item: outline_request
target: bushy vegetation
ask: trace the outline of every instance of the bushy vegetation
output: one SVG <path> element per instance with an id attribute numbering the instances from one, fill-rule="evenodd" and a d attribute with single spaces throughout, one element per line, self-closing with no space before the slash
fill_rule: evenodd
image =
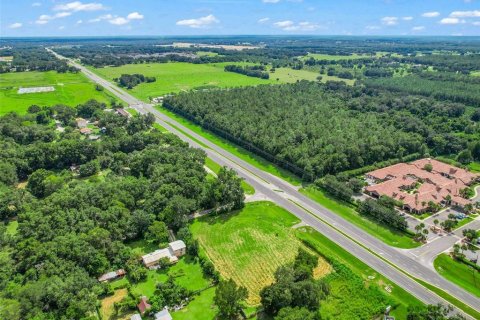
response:
<path id="1" fill-rule="evenodd" d="M 131 74 L 133 75 L 126 74 L 122 74 L 119 78 L 113 79 L 122 87 L 126 87 L 127 89 L 131 89 L 139 84 L 143 83 L 144 82 L 148 83 L 155 82 L 157 78 L 153 77 L 145 77 L 144 75 L 140 74 Z"/>
<path id="2" fill-rule="evenodd" d="M 393 204 L 388 206 L 378 201 L 371 199 L 367 199 L 364 201 L 360 202 L 358 209 L 359 213 L 365 215 L 370 216 L 382 224 L 385 224 L 401 231 L 407 231 L 408 225 L 404 217 L 399 214 L 394 208 Z"/>
<path id="3" fill-rule="evenodd" d="M 42 46 L 24 46 L 3 51 L 1 55 L 9 55 L 13 56 L 12 62 L 8 65 L 0 65 L 0 73 L 30 71 L 49 71 L 54 70 L 60 73 L 72 72 L 76 73 L 80 70 L 76 68 L 68 65 L 66 61 L 59 60 Z"/>
<path id="4" fill-rule="evenodd" d="M 226 91 L 183 93 L 167 99 L 165 106 L 222 136 L 308 179 L 366 166 L 382 161 L 406 157 L 412 154 L 456 154 L 467 147 L 469 137 L 478 134 L 478 128 L 464 113 L 466 107 L 454 103 L 438 102 L 426 98 L 393 94 L 380 90 L 358 87 L 349 87 L 339 83 L 322 84 L 307 82 L 301 82 L 296 84 L 235 89 Z"/>
<path id="5" fill-rule="evenodd" d="M 185 231 L 188 215 L 195 211 L 213 207 L 237 207 L 243 205 L 243 192 L 240 186 L 240 180 L 233 172 L 226 170 L 220 179 L 206 179 L 204 152 L 190 148 L 175 136 L 161 133 L 151 127 L 154 118 L 150 115 L 136 116 L 130 119 L 111 113 L 104 112 L 105 105 L 92 101 L 75 109 L 64 106 L 40 109 L 50 118 L 47 124 L 58 118 L 66 128 L 64 133 L 57 133 L 54 126 L 36 123 L 37 113 L 20 116 L 13 113 L 0 118 L 0 163 L 7 164 L 1 167 L 8 177 L 0 185 L 0 218 L 5 221 L 15 217 L 19 224 L 17 235 L 7 235 L 4 227 L 0 227 L 0 242 L 2 265 L 0 269 L 0 297 L 15 301 L 13 319 L 59 319 L 87 317 L 95 311 L 97 296 L 104 293 L 105 288 L 95 279 L 104 272 L 124 268 L 131 283 L 142 281 L 146 276 L 146 271 L 126 242 L 150 237 L 151 232 L 166 226 L 185 236 L 185 241 L 190 244 L 192 240 Z M 87 114 L 106 130 L 99 141 L 88 141 L 74 129 L 74 118 L 80 114 Z M 153 301 L 159 306 L 181 300 L 188 294 L 169 281 L 163 284 Z M 15 182 L 27 180 L 26 189 L 15 187 Z M 80 165 L 78 176 L 69 169 L 74 165 Z M 158 243 L 165 239 L 152 239 Z"/>

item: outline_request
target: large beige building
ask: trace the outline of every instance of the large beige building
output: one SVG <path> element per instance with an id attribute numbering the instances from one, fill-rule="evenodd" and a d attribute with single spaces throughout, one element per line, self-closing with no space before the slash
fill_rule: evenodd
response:
<path id="1" fill-rule="evenodd" d="M 145 266 L 150 268 L 158 265 L 159 261 L 164 258 L 169 259 L 170 263 L 176 263 L 180 257 L 186 254 L 186 247 L 185 243 L 181 240 L 176 240 L 178 241 L 171 242 L 167 248 L 157 250 L 153 252 L 146 255 L 142 256 L 142 260 Z"/>

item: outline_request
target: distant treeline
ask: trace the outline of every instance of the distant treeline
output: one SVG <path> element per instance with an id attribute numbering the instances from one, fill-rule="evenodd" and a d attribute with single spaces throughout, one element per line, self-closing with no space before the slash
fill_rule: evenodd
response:
<path id="1" fill-rule="evenodd" d="M 71 72 L 79 72 L 77 68 L 70 66 L 64 61 L 58 59 L 52 54 L 47 51 L 42 47 L 37 46 L 33 47 L 29 47 L 15 48 L 3 51 L 1 55 L 6 56 L 10 55 L 14 57 L 11 63 L 0 64 L 0 73 L 30 71 L 49 71 L 54 70 L 60 73 Z"/>
<path id="2" fill-rule="evenodd" d="M 244 66 L 232 65 L 228 65 L 226 66 L 225 66 L 224 70 L 228 72 L 233 72 L 241 74 L 252 77 L 255 77 L 263 79 L 269 79 L 269 73 L 264 71 L 265 67 L 260 65 L 254 66 Z"/>

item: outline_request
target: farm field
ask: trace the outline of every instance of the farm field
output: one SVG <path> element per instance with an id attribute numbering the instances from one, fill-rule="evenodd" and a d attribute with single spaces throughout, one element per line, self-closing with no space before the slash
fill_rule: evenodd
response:
<path id="1" fill-rule="evenodd" d="M 320 311 L 322 319 L 349 319 L 349 315 L 355 315 L 354 318 L 370 319 L 378 314 L 376 308 L 375 301 L 391 304 L 393 308 L 392 315 L 399 319 L 406 319 L 407 307 L 412 306 L 423 305 L 420 301 L 404 290 L 400 287 L 394 284 L 348 252 L 321 234 L 317 232 L 310 227 L 301 227 L 296 230 L 296 236 L 311 248 L 318 252 L 334 265 L 337 271 L 327 276 L 326 281 L 331 285 L 331 293 L 326 301 L 322 301 Z M 390 288 L 390 293 L 386 291 L 386 287 Z M 347 266 L 347 270 L 340 265 Z M 341 314 L 338 310 L 342 310 Z"/>
<path id="2" fill-rule="evenodd" d="M 259 292 L 263 287 L 272 283 L 274 279 L 273 274 L 278 267 L 293 260 L 302 243 L 296 239 L 294 231 L 291 227 L 300 221 L 285 210 L 269 202 L 254 202 L 246 204 L 244 209 L 225 215 L 201 218 L 195 221 L 191 226 L 192 233 L 199 242 L 203 251 L 213 263 L 223 278 L 231 278 L 239 285 L 245 286 L 249 292 L 248 304 L 257 305 L 260 301 Z"/>
<path id="3" fill-rule="evenodd" d="M 54 71 L 42 72 L 34 71 L 30 72 L 6 73 L 0 75 L 0 99 L 1 103 L 0 110 L 0 115 L 13 111 L 20 113 L 25 113 L 30 105 L 48 105 L 63 104 L 73 106 L 83 103 L 91 99 L 95 99 L 101 102 L 109 103 L 115 99 L 104 91 L 100 92 L 96 90 L 94 84 L 88 80 L 85 76 L 80 73 L 58 73 Z M 48 92 L 21 94 L 17 94 L 19 87 L 40 87 L 42 86 L 53 86 L 56 91 Z"/>
<path id="4" fill-rule="evenodd" d="M 186 91 L 197 88 L 207 87 L 218 87 L 222 88 L 244 86 L 273 83 L 272 80 L 261 79 L 224 71 L 224 66 L 231 63 L 205 64 L 194 64 L 188 63 L 176 62 L 174 63 L 129 64 L 119 67 L 109 67 L 93 69 L 96 73 L 112 81 L 123 74 L 133 74 L 138 73 L 149 77 L 153 76 L 156 77 L 156 82 L 150 83 L 143 83 L 129 90 L 131 94 L 145 101 L 149 101 L 149 98 L 182 91 Z"/>
<path id="5" fill-rule="evenodd" d="M 322 191 L 313 187 L 300 188 L 300 192 L 304 194 L 313 200 L 344 218 L 346 220 L 352 223 L 366 231 L 373 236 L 392 246 L 406 249 L 418 247 L 420 244 L 407 235 L 379 224 L 365 217 L 363 217 L 350 206 L 343 204 L 339 201 L 330 197 Z"/>
<path id="6" fill-rule="evenodd" d="M 480 272 L 476 271 L 464 264 L 456 261 L 451 258 L 448 254 L 443 253 L 438 256 L 434 261 L 434 266 L 438 273 L 448 280 L 467 290 L 476 296 L 480 297 Z"/>
<path id="7" fill-rule="evenodd" d="M 301 80 L 316 81 L 318 76 L 322 76 L 321 82 L 334 81 L 342 81 L 349 85 L 353 85 L 354 80 L 346 79 L 342 79 L 335 76 L 321 75 L 317 72 L 306 70 L 297 70 L 289 68 L 277 68 L 274 73 L 270 73 L 270 79 L 273 80 L 279 79 L 277 83 L 293 83 Z"/>

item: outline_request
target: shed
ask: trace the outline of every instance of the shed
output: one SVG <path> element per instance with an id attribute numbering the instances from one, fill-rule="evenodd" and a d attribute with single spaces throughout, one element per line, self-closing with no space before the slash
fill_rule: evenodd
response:
<path id="1" fill-rule="evenodd" d="M 165 308 L 159 312 L 155 313 L 154 316 L 155 320 L 173 320 L 173 319 L 169 312 L 167 308 Z"/>

